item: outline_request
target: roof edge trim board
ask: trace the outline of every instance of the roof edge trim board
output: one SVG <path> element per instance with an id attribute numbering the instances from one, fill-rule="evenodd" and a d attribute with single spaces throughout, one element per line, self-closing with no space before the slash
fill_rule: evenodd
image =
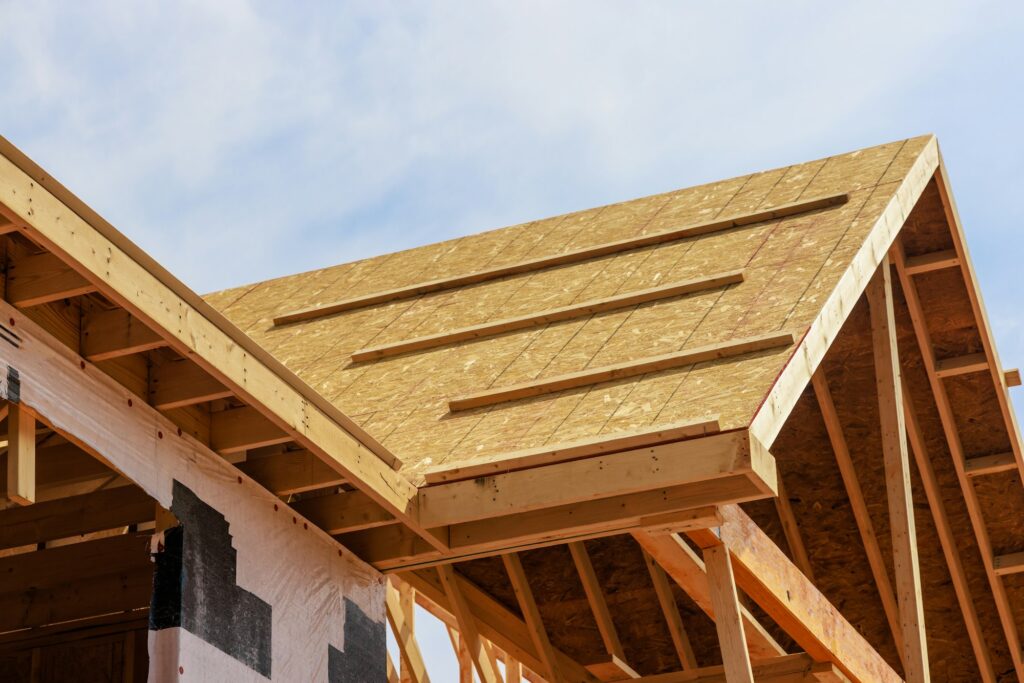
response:
<path id="1" fill-rule="evenodd" d="M 804 200 L 753 213 L 738 214 L 708 222 L 687 225 L 682 227 L 602 244 L 553 255 L 522 261 L 472 273 L 434 280 L 289 312 L 274 318 L 274 325 L 279 326 L 323 317 L 368 306 L 410 298 L 424 294 L 447 290 L 556 266 L 572 264 L 617 253 L 758 223 L 845 204 L 849 198 L 847 192 Z"/>
<path id="2" fill-rule="evenodd" d="M 883 211 L 805 335 L 794 350 L 793 354 L 752 419 L 750 429 L 765 445 L 773 443 L 788 416 L 833 342 L 871 277 L 876 271 L 920 196 L 939 168 L 940 161 L 937 139 L 931 135 Z"/>
<path id="3" fill-rule="evenodd" d="M 469 479 L 566 461 L 583 457 L 614 452 L 712 434 L 720 431 L 719 421 L 716 416 L 705 419 L 688 421 L 665 425 L 654 429 L 626 432 L 544 446 L 474 459 L 453 467 L 438 466 L 427 471 L 424 476 L 427 485 Z"/>
<path id="4" fill-rule="evenodd" d="M 480 340 L 513 331 L 550 324 L 699 292 L 743 282 L 744 278 L 742 269 L 714 275 L 710 277 L 667 284 L 548 310 L 513 318 L 508 318 L 466 327 L 447 332 L 410 339 L 355 351 L 350 358 L 354 362 L 370 361 L 415 351 L 427 350 L 461 342 Z"/>
<path id="5" fill-rule="evenodd" d="M 624 363 L 606 366 L 483 391 L 454 398 L 449 401 L 449 411 L 455 412 L 549 394 L 557 392 L 703 362 L 712 361 L 779 347 L 792 345 L 795 340 L 794 334 L 788 332 L 780 333 L 776 332 L 723 343 L 717 343 L 678 352 L 649 357 Z"/>

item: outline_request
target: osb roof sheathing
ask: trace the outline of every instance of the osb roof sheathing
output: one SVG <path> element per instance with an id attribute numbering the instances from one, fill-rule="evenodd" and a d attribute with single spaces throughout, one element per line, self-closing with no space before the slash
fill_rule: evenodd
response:
<path id="1" fill-rule="evenodd" d="M 449 412 L 448 400 L 458 395 L 771 332 L 791 332 L 800 340 L 931 136 L 924 136 L 791 166 L 505 228 L 212 294 L 206 300 L 404 461 L 403 472 L 419 483 L 425 470 L 530 448 L 716 416 L 723 430 L 747 427 L 796 345 L 457 413 Z M 850 199 L 842 205 L 581 262 L 364 308 L 276 328 L 272 318 L 298 309 L 571 250 L 844 192 Z M 356 350 L 684 280 L 704 277 L 741 268 L 746 279 L 740 284 L 480 340 L 356 364 L 349 357 Z"/>

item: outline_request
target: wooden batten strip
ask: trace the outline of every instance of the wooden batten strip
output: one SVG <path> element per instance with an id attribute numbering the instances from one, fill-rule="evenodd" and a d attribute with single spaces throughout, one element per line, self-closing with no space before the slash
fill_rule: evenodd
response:
<path id="1" fill-rule="evenodd" d="M 625 363 L 601 367 L 524 383 L 511 385 L 454 398 L 449 401 L 449 410 L 455 412 L 553 393 L 566 390 L 709 361 L 733 357 L 739 355 L 793 344 L 795 339 L 792 333 L 773 333 L 733 341 L 708 345 L 674 353 L 659 355 Z"/>
<path id="2" fill-rule="evenodd" d="M 275 317 L 274 324 L 281 325 L 314 319 L 364 307 L 413 297 L 434 292 L 447 290 L 556 266 L 576 263 L 622 252 L 753 224 L 840 205 L 848 202 L 848 194 L 842 193 L 786 204 L 756 213 L 740 214 L 704 223 L 692 224 L 669 230 L 583 248 L 568 252 L 524 261 L 463 275 L 440 279 L 344 300 L 321 306 L 305 308 Z"/>
<path id="3" fill-rule="evenodd" d="M 1017 462 L 1013 452 L 1006 452 L 993 455 L 981 456 L 966 459 L 964 466 L 965 475 L 969 478 L 980 476 L 1012 471 L 1017 470 Z"/>
<path id="4" fill-rule="evenodd" d="M 685 295 L 742 282 L 744 277 L 741 270 L 717 274 L 711 277 L 674 283 L 581 303 L 518 317 L 504 319 L 467 327 L 448 332 L 426 336 L 361 350 L 354 352 L 351 357 L 353 362 L 369 361 L 411 352 L 431 349 L 462 342 L 488 338 L 513 331 L 530 328 L 616 310 L 654 301 Z"/>
<path id="5" fill-rule="evenodd" d="M 1011 574 L 1024 572 L 1024 551 L 1012 553 L 993 557 L 993 570 L 996 575 L 1001 576 L 1005 576 Z"/>
<path id="6" fill-rule="evenodd" d="M 916 275 L 942 269 L 950 268 L 959 266 L 960 260 L 958 255 L 955 249 L 949 249 L 906 258 L 906 272 L 910 275 Z"/>
<path id="7" fill-rule="evenodd" d="M 522 450 L 502 455 L 471 460 L 453 468 L 438 467 L 425 472 L 425 483 L 433 484 L 470 479 L 567 461 L 590 456 L 621 451 L 717 433 L 721 430 L 716 416 L 701 420 L 672 423 L 655 429 L 630 432 L 615 435 L 611 437 L 599 437 Z"/>
<path id="8" fill-rule="evenodd" d="M 985 353 L 976 353 L 963 356 L 940 360 L 937 360 L 935 364 L 935 372 L 938 377 L 945 378 L 971 373 L 988 371 L 990 367 Z"/>
<path id="9" fill-rule="evenodd" d="M 1022 380 L 1021 371 L 1015 368 L 1004 371 L 1004 381 L 1008 387 L 1012 387 L 1021 386 Z"/>

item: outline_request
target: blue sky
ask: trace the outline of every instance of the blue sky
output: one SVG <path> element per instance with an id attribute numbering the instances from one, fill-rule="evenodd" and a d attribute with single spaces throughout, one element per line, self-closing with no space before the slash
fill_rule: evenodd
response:
<path id="1" fill-rule="evenodd" d="M 786 164 L 931 131 L 939 135 L 1005 365 L 1024 365 L 1024 316 L 1018 299 L 1024 169 L 1024 3 L 1002 2 L 568 2 L 204 2 L 1 2 L 0 131 L 196 290 L 206 292 L 500 226 Z M 447 638 L 435 635 L 430 642 L 447 653 Z"/>

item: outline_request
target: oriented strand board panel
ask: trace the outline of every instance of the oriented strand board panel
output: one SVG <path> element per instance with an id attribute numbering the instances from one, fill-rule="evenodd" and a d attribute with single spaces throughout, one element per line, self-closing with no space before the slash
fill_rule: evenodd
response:
<path id="1" fill-rule="evenodd" d="M 772 332 L 804 335 L 915 162 L 934 139 L 921 137 L 778 169 L 519 225 L 213 294 L 209 301 L 404 461 L 404 471 L 418 482 L 424 469 L 549 444 L 717 416 L 723 430 L 747 426 L 796 347 L 784 347 L 457 413 L 449 413 L 448 400 L 455 396 Z M 666 230 L 845 192 L 849 200 L 836 206 L 452 289 L 350 310 L 335 315 L 275 327 L 272 318 L 291 311 Z M 480 339 L 372 361 L 353 363 L 350 354 L 361 349 L 551 309 L 736 269 L 744 272 L 742 283 Z"/>

